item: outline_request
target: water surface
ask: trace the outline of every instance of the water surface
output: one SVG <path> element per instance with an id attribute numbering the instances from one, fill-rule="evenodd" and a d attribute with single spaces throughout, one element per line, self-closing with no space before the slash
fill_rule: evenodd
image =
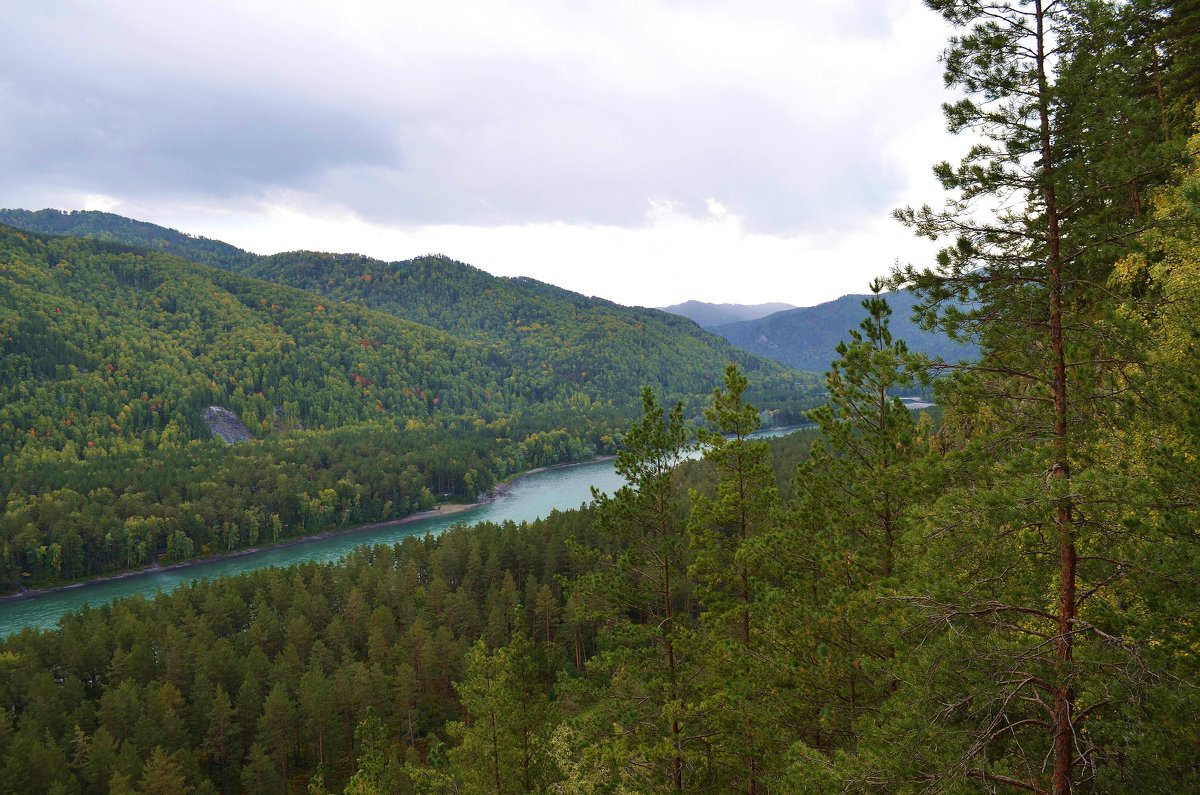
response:
<path id="1" fill-rule="evenodd" d="M 106 604 L 115 599 L 138 594 L 151 598 L 157 591 L 169 591 L 180 585 L 197 579 L 233 575 L 270 566 L 285 566 L 305 561 L 331 562 L 344 558 L 353 548 L 363 545 L 392 544 L 406 536 L 440 532 L 456 524 L 473 524 L 478 522 L 529 521 L 546 516 L 553 510 L 569 510 L 591 501 L 591 486 L 611 494 L 625 482 L 615 471 L 613 461 L 608 460 L 529 473 L 515 480 L 507 491 L 492 502 L 446 516 L 433 516 L 406 523 L 346 532 L 336 535 L 174 569 L 141 572 L 118 579 L 90 583 L 0 604 L 0 638 L 26 627 L 53 628 L 64 613 L 79 610 L 85 603 L 94 606 Z"/>
<path id="2" fill-rule="evenodd" d="M 625 483 L 615 471 L 615 461 L 609 460 L 536 471 L 519 477 L 495 501 L 450 515 L 425 518 L 409 522 L 357 530 L 174 569 L 150 570 L 111 580 L 87 583 L 18 600 L 0 603 L 0 639 L 25 627 L 54 628 L 62 615 L 79 609 L 85 604 L 97 606 L 138 593 L 150 599 L 158 591 L 168 592 L 180 585 L 198 579 L 237 574 L 271 566 L 286 566 L 304 561 L 333 562 L 345 557 L 353 548 L 364 545 L 392 544 L 409 535 L 437 534 L 453 525 L 483 522 L 530 521 L 547 516 L 551 511 L 576 509 L 592 500 L 592 486 L 609 494 Z M 761 432 L 756 436 L 778 436 L 792 432 L 796 428 L 780 428 Z"/>

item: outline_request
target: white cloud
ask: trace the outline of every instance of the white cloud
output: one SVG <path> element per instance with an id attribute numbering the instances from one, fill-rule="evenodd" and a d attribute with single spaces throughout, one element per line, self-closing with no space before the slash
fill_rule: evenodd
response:
<path id="1" fill-rule="evenodd" d="M 528 276 L 575 291 L 633 305 L 662 306 L 688 299 L 745 303 L 781 301 L 808 306 L 852 292 L 865 292 L 871 279 L 886 274 L 896 258 L 927 260 L 934 248 L 884 216 L 847 235 L 765 235 L 747 231 L 741 219 L 728 213 L 700 220 L 662 203 L 647 205 L 645 225 L 629 227 L 556 223 L 494 226 L 436 225 L 416 227 L 384 226 L 343 211 L 321 210 L 313 214 L 281 195 L 254 211 L 228 211 L 212 215 L 188 206 L 155 221 L 223 240 L 260 253 L 275 253 L 280 240 L 288 241 L 287 248 L 360 253 L 389 261 L 433 253 L 444 254 L 502 276 Z"/>
<path id="2" fill-rule="evenodd" d="M 100 194 L 91 194 L 83 197 L 82 202 L 82 209 L 91 211 L 108 212 L 115 212 L 119 209 L 121 202 L 117 198 Z"/>
<path id="3" fill-rule="evenodd" d="M 810 302 L 865 287 L 865 280 L 914 248 L 907 234 L 886 217 L 893 205 L 937 198 L 927 170 L 945 144 L 938 108 L 942 95 L 936 58 L 946 34 L 936 15 L 907 0 L 748 1 L 736 4 L 634 0 L 439 4 L 301 0 L 285 3 L 224 0 L 192 5 L 80 2 L 21 4 L 0 35 L 0 166 L 6 175 L 0 197 L 2 206 L 116 207 L 119 212 L 266 251 L 307 247 L 357 251 L 393 259 L 437 250 L 497 272 L 526 275 L 625 302 L 670 303 L 683 299 Z"/>

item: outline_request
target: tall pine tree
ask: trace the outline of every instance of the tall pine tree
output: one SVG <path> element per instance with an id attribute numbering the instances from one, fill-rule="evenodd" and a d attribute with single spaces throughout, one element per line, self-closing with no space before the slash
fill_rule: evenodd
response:
<path id="1" fill-rule="evenodd" d="M 799 696 L 792 718 L 796 736 L 825 752 L 854 749 L 860 720 L 872 716 L 893 689 L 891 670 L 901 611 L 894 598 L 900 571 L 909 560 L 904 553 L 905 514 L 918 494 L 925 432 L 896 394 L 925 380 L 925 358 L 911 354 L 902 341 L 894 340 L 889 329 L 890 310 L 878 280 L 871 287 L 876 294 L 862 302 L 868 316 L 837 349 L 839 356 L 826 376 L 829 403 L 810 413 L 822 434 L 794 476 L 796 497 L 780 530 L 765 537 L 761 555 L 773 564 L 780 588 L 770 600 L 774 613 L 771 624 L 777 661 L 796 661 L 790 672 L 781 670 Z"/>
<path id="2" fill-rule="evenodd" d="M 1125 576 L 1129 562 L 1106 554 L 1122 531 L 1119 495 L 1126 482 L 1106 448 L 1108 431 L 1118 417 L 1140 355 L 1136 337 L 1113 308 L 1107 285 L 1123 237 L 1131 237 L 1143 223 L 1143 191 L 1157 178 L 1148 130 L 1158 122 L 1122 93 L 1128 85 L 1093 73 L 1100 64 L 1115 68 L 1128 45 L 1114 9 L 1104 4 L 1058 0 L 927 0 L 927 4 L 960 30 L 944 54 L 946 82 L 965 94 L 944 109 L 952 132 L 971 132 L 976 140 L 961 165 L 939 164 L 934 171 L 950 195 L 945 207 L 898 210 L 897 216 L 925 237 L 950 239 L 933 269 L 899 268 L 894 283 L 917 289 L 923 321 L 980 344 L 981 361 L 958 369 L 939 399 L 946 404 L 947 488 L 926 516 L 923 583 L 913 590 L 945 633 L 926 642 L 927 680 L 943 706 L 935 715 L 944 749 L 927 759 L 940 781 L 964 778 L 1040 792 L 1067 793 L 1095 772 L 1104 755 L 1088 730 L 1123 690 L 1131 658 L 1101 602 L 1106 590 Z"/>
<path id="3" fill-rule="evenodd" d="M 597 528 L 606 541 L 602 549 L 585 550 L 597 572 L 576 582 L 576 598 L 584 602 L 598 599 L 609 608 L 603 634 L 606 648 L 588 663 L 599 687 L 597 708 L 586 716 L 601 739 L 588 752 L 602 756 L 612 770 L 611 781 L 628 780 L 634 788 L 685 790 L 699 738 L 687 728 L 694 700 L 689 687 L 694 662 L 687 642 L 694 623 L 688 607 L 686 512 L 676 470 L 686 455 L 690 434 L 684 423 L 682 405 L 678 403 L 667 413 L 647 387 L 642 394 L 643 416 L 622 438 L 615 469 L 628 482 L 612 495 L 595 492 Z"/>
<path id="4" fill-rule="evenodd" d="M 726 369 L 724 390 L 716 390 L 711 407 L 704 412 L 710 427 L 699 432 L 705 459 L 715 467 L 717 480 L 713 497 L 692 491 L 689 530 L 692 564 L 689 571 L 701 608 L 698 636 L 706 665 L 706 721 L 715 733 L 707 742 L 713 760 L 708 779 L 725 791 L 756 793 L 769 791 L 771 772 L 777 770 L 783 738 L 773 720 L 778 694 L 763 675 L 766 650 L 754 612 L 768 584 L 761 560 L 756 560 L 750 545 L 773 527 L 778 518 L 779 498 L 766 441 L 749 438 L 760 426 L 758 411 L 743 399 L 748 382 L 734 364 Z"/>

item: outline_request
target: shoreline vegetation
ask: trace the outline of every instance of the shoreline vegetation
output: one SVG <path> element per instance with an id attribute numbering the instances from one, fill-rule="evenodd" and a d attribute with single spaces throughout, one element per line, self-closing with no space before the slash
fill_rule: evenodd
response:
<path id="1" fill-rule="evenodd" d="M 230 551 L 213 553 L 167 564 L 154 563 L 143 567 L 58 585 L 39 588 L 27 588 L 11 594 L 0 595 L 0 603 L 19 601 L 53 593 L 61 592 L 156 573 L 182 569 L 232 559 L 270 550 L 282 549 L 339 535 L 345 535 L 409 523 L 426 518 L 456 514 L 487 503 L 479 502 L 470 504 L 456 503 L 443 503 L 434 508 L 418 511 L 401 518 L 322 532 Z"/>
<path id="2" fill-rule="evenodd" d="M 416 522 L 424 519 L 460 514 L 489 504 L 508 493 L 516 482 L 528 476 L 546 471 L 612 460 L 616 456 L 604 455 L 589 460 L 544 466 L 524 471 L 501 483 L 473 503 L 443 502 L 432 508 L 415 512 L 401 518 L 331 530 L 230 551 L 213 553 L 163 565 L 155 563 L 143 567 L 62 584 L 38 588 L 23 588 L 13 593 L 0 595 L 0 604 L 22 601 L 48 595 L 162 572 L 179 570 L 241 557 L 265 551 L 283 549 L 336 536 L 348 535 Z"/>

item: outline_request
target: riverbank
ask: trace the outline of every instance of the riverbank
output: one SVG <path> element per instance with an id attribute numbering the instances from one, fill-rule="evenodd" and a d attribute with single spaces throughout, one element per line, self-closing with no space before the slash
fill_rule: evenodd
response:
<path id="1" fill-rule="evenodd" d="M 276 543 L 263 544 L 225 552 L 211 554 L 165 565 L 153 564 L 143 567 L 59 585 L 33 589 L 24 589 L 15 593 L 0 596 L 0 604 L 20 601 L 37 597 L 160 572 L 173 571 L 233 559 L 268 550 L 277 550 L 337 536 L 344 536 L 406 524 L 434 517 L 454 515 L 468 511 L 486 503 L 480 502 L 471 504 L 443 503 L 434 508 L 416 512 L 397 519 L 351 527 L 346 529 L 325 531 L 300 537 L 282 540 Z"/>
<path id="2" fill-rule="evenodd" d="M 27 588 L 11 594 L 0 595 L 0 604 L 18 602 L 56 593 L 62 593 L 102 584 L 164 572 L 181 570 L 239 558 L 265 551 L 283 549 L 335 537 L 343 537 L 411 523 L 431 518 L 451 516 L 482 507 L 510 493 L 513 486 L 522 479 L 543 472 L 609 460 L 616 456 L 599 456 L 589 461 L 552 465 L 524 471 L 499 484 L 475 503 L 443 503 L 432 509 L 423 510 L 398 519 L 361 525 L 339 530 L 332 530 L 231 551 L 216 553 L 163 565 L 156 564 L 58 585 L 36 588 Z"/>

